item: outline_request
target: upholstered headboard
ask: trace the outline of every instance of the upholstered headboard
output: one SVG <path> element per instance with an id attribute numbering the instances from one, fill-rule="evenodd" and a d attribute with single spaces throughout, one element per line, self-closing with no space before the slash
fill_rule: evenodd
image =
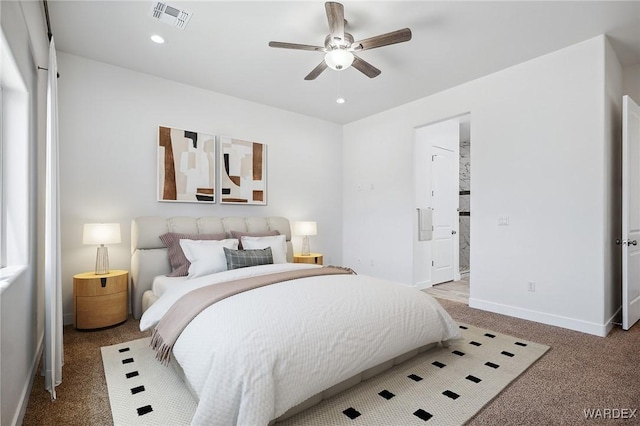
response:
<path id="1" fill-rule="evenodd" d="M 225 232 L 230 236 L 230 231 L 251 232 L 261 232 L 277 230 L 281 234 L 286 235 L 287 247 L 287 259 L 290 263 L 293 259 L 293 250 L 291 242 L 291 230 L 289 220 L 283 217 L 174 217 L 168 218 L 147 216 L 133 219 L 131 229 L 131 248 L 132 252 L 131 265 L 131 301 L 134 318 L 139 319 L 142 314 L 142 297 L 144 292 L 151 289 L 154 276 L 168 274 L 171 270 L 166 248 L 158 236 L 170 232 L 196 234 L 212 234 Z"/>

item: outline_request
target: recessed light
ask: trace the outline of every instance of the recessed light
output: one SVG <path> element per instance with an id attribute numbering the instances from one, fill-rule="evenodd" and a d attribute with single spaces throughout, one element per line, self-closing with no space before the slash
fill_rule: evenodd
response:
<path id="1" fill-rule="evenodd" d="M 165 42 L 164 38 L 159 35 L 153 35 L 150 37 L 152 41 L 158 44 L 162 44 Z"/>
<path id="2" fill-rule="evenodd" d="M 337 103 L 340 104 L 344 104 L 346 101 L 346 99 L 341 97 L 338 97 L 336 100 Z"/>

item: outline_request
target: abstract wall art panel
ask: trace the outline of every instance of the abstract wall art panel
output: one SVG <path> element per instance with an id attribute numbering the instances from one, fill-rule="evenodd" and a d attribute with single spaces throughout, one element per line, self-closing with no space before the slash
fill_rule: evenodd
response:
<path id="1" fill-rule="evenodd" d="M 183 202 L 215 203 L 215 173 L 216 161 L 215 136 L 192 131 L 159 126 L 158 139 L 158 201 Z"/>
<path id="2" fill-rule="evenodd" d="M 266 145 L 261 143 L 239 140 L 226 137 L 220 137 L 220 182 L 221 194 L 220 199 L 222 204 L 236 204 L 267 205 L 266 190 Z"/>

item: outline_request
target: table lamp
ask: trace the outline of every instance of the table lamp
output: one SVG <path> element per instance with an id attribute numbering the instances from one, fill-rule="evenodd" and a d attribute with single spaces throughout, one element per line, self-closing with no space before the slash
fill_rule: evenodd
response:
<path id="1" fill-rule="evenodd" d="M 301 221 L 295 223 L 294 232 L 297 235 L 303 236 L 302 252 L 301 254 L 307 257 L 310 253 L 309 235 L 317 235 L 317 225 L 315 221 Z"/>
<path id="2" fill-rule="evenodd" d="M 117 244 L 121 242 L 120 223 L 92 223 L 84 225 L 83 240 L 83 244 L 90 245 L 98 245 L 95 268 L 95 274 L 100 275 L 109 274 L 109 269 L 108 250 L 105 244 Z"/>

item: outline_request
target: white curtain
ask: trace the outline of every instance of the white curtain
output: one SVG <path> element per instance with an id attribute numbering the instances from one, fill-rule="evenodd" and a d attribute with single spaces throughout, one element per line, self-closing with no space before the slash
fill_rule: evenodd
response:
<path id="1" fill-rule="evenodd" d="M 63 330 L 60 234 L 59 204 L 58 161 L 58 122 L 57 99 L 57 64 L 54 40 L 51 37 L 49 53 L 47 100 L 46 154 L 45 215 L 45 329 L 44 356 L 42 367 L 45 378 L 45 387 L 51 394 L 51 399 L 56 399 L 55 387 L 62 382 L 63 348 Z"/>

